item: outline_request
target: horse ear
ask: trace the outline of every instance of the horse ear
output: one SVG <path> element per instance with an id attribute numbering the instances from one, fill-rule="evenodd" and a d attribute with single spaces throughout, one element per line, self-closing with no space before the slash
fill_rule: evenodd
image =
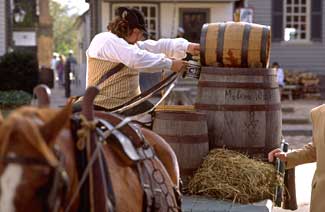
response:
<path id="1" fill-rule="evenodd" d="M 61 130 L 65 127 L 69 120 L 72 112 L 72 104 L 70 101 L 64 108 L 57 112 L 57 114 L 51 119 L 44 124 L 40 129 L 40 131 L 45 141 L 49 142 L 53 142 L 56 137 Z"/>

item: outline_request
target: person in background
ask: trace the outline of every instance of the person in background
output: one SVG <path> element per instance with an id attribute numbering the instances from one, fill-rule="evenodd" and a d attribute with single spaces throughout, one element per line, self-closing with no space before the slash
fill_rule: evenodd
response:
<path id="1" fill-rule="evenodd" d="M 51 60 L 51 68 L 54 74 L 54 78 L 56 82 L 58 79 L 57 71 L 56 66 L 58 61 L 58 57 L 57 53 L 54 52 Z"/>
<path id="2" fill-rule="evenodd" d="M 77 62 L 73 55 L 73 50 L 69 50 L 68 58 L 67 59 L 65 65 L 65 95 L 66 97 L 70 97 L 71 91 L 71 86 L 70 88 L 71 83 L 71 79 L 70 76 L 71 72 L 75 77 L 76 71 L 76 66 Z"/>
<path id="3" fill-rule="evenodd" d="M 64 71 L 65 61 L 65 57 L 62 55 L 60 55 L 59 58 L 59 60 L 56 65 L 56 68 L 59 81 L 59 87 L 63 87 L 64 85 Z"/>
<path id="4" fill-rule="evenodd" d="M 75 82 L 77 86 L 80 84 L 79 73 L 78 74 L 78 69 L 77 65 L 78 63 L 76 59 L 73 55 L 73 50 L 69 50 L 69 55 L 67 61 L 71 62 L 70 63 L 70 66 L 71 72 L 74 78 Z"/>
<path id="5" fill-rule="evenodd" d="M 112 111 L 120 107 L 133 98 L 141 93 L 139 83 L 139 72 L 142 71 L 148 73 L 159 72 L 163 69 L 169 69 L 175 72 L 182 72 L 186 69 L 187 63 L 181 59 L 185 57 L 187 52 L 196 55 L 200 54 L 200 46 L 196 43 L 191 43 L 182 38 L 171 39 L 147 40 L 143 41 L 148 34 L 143 14 L 138 10 L 134 8 L 119 7 L 117 18 L 108 25 L 108 32 L 103 32 L 96 35 L 92 40 L 86 53 L 88 65 L 87 68 L 87 87 L 96 85 L 104 74 L 121 63 L 124 65 L 120 70 L 101 84 L 99 86 L 100 91 L 94 101 L 94 107 L 98 110 Z M 122 113 L 126 116 L 132 116 L 146 111 L 153 106 L 148 100 Z M 79 110 L 77 104 L 74 111 Z M 77 103 L 82 102 L 82 97 Z"/>
<path id="6" fill-rule="evenodd" d="M 277 81 L 280 88 L 283 88 L 285 84 L 284 79 L 284 72 L 283 70 L 277 62 L 275 62 L 272 64 L 272 68 L 276 70 L 277 76 Z"/>
<path id="7" fill-rule="evenodd" d="M 66 62 L 70 64 L 71 68 L 70 68 L 72 72 L 75 72 L 76 71 L 75 68 L 76 63 L 77 65 L 77 61 L 76 59 L 73 55 L 73 50 L 69 50 L 68 58 L 67 58 Z"/>
<path id="8" fill-rule="evenodd" d="M 311 197 L 310 208 L 310 212 L 324 212 L 325 208 L 325 203 L 324 199 L 325 191 L 325 134 L 325 104 L 324 104 L 311 110 L 311 118 L 313 126 L 313 137 L 312 142 L 306 145 L 302 149 L 298 149 L 288 153 L 282 152 L 281 149 L 277 149 L 273 150 L 268 154 L 268 158 L 270 162 L 274 162 L 274 158 L 279 158 L 280 160 L 285 162 L 286 170 L 302 164 L 316 162 L 316 170 L 313 178 L 312 185 Z"/>

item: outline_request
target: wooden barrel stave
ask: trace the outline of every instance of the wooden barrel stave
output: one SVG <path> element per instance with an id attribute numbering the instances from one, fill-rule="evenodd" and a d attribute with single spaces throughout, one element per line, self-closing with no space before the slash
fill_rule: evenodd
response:
<path id="1" fill-rule="evenodd" d="M 258 112 L 254 111 L 254 112 L 243 111 L 229 112 L 222 111 L 220 112 L 207 112 L 209 127 L 210 149 L 215 148 L 219 148 L 224 146 L 228 148 L 248 148 L 255 148 L 268 149 L 270 150 L 279 146 L 279 144 L 275 142 L 279 140 L 279 133 L 272 134 L 267 132 L 279 132 L 281 128 L 277 125 L 270 124 L 281 121 L 278 117 L 276 112 L 269 111 L 265 112 L 262 111 Z"/>
<path id="2" fill-rule="evenodd" d="M 228 22 L 226 23 L 211 23 L 203 25 L 201 33 L 200 43 L 201 45 L 201 64 L 205 66 L 235 67 L 252 67 L 259 68 L 268 66 L 270 53 L 270 27 L 257 24 L 253 24 L 241 22 Z"/>
<path id="3" fill-rule="evenodd" d="M 195 106 L 197 110 L 206 112 L 208 120 L 209 143 L 210 149 L 215 148 L 226 147 L 232 149 L 236 149 L 247 152 L 266 152 L 279 146 L 282 125 L 281 120 L 281 108 L 279 90 L 276 80 L 276 75 L 274 71 L 270 69 L 254 69 L 232 68 L 202 67 L 201 75 L 198 87 L 197 99 Z"/>
<path id="4" fill-rule="evenodd" d="M 157 133 L 165 139 L 170 145 L 175 152 L 179 163 L 181 176 L 185 181 L 188 176 L 191 176 L 194 172 L 200 165 L 203 159 L 207 154 L 209 150 L 209 144 L 207 124 L 207 116 L 203 113 L 195 112 L 194 110 L 190 111 L 188 107 L 184 108 L 186 110 L 182 111 L 182 106 L 172 106 L 174 107 L 167 106 L 167 109 L 173 108 L 173 111 L 169 110 L 164 110 L 161 106 L 159 111 L 155 112 L 155 116 L 153 124 L 153 131 Z"/>

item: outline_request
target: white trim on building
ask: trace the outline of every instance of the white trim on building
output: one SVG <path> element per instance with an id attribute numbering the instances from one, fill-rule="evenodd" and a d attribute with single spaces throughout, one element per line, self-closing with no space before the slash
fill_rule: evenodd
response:
<path id="1" fill-rule="evenodd" d="M 156 5 L 158 12 L 156 13 L 158 16 L 154 18 L 158 23 L 156 25 L 157 28 L 155 33 L 157 33 L 159 38 L 172 38 L 176 36 L 178 27 L 180 26 L 180 9 L 189 9 L 191 8 L 206 9 L 210 10 L 209 15 L 210 20 L 207 22 L 217 22 L 232 21 L 233 19 L 234 1 L 219 1 L 209 2 L 211 1 L 197 2 L 199 1 L 194 2 L 186 1 L 187 2 L 179 1 L 152 1 L 147 3 L 146 1 L 141 1 L 141 3 L 136 3 L 131 0 L 127 1 L 123 1 L 123 3 L 106 1 L 103 1 L 101 5 L 102 11 L 101 9 L 102 18 L 101 16 L 102 28 L 101 26 L 102 31 L 107 31 L 106 26 L 111 20 L 114 16 L 114 14 L 111 14 L 114 8 L 118 6 L 151 5 Z"/>
<path id="2" fill-rule="evenodd" d="M 217 2 L 215 3 L 160 3 L 161 10 L 160 20 L 161 26 L 161 37 L 175 37 L 177 33 L 177 30 L 180 25 L 180 12 L 179 14 L 180 9 L 196 8 L 201 9 L 208 9 L 210 12 L 210 19 L 208 22 L 213 23 L 211 22 L 216 22 L 233 21 L 233 12 L 234 8 L 233 3 L 228 2 L 224 3 Z"/>
<path id="3" fill-rule="evenodd" d="M 157 39 L 159 36 L 159 31 L 158 33 L 159 25 L 158 27 L 159 22 L 158 21 L 159 13 L 158 4 L 144 3 L 137 3 L 139 4 L 131 3 L 115 3 L 113 4 L 112 5 L 112 11 L 116 11 L 117 8 L 121 7 L 125 7 L 136 8 L 140 10 L 144 14 L 148 32 L 150 40 L 151 39 Z"/>
<path id="4" fill-rule="evenodd" d="M 6 1 L 4 0 L 0 0 L 0 56 L 6 53 L 6 20 L 7 22 L 5 15 L 6 17 Z"/>
<path id="5" fill-rule="evenodd" d="M 311 8 L 310 0 L 284 0 L 283 7 L 283 17 L 284 37 L 284 41 L 289 42 L 305 42 L 310 40 L 310 6 Z"/>

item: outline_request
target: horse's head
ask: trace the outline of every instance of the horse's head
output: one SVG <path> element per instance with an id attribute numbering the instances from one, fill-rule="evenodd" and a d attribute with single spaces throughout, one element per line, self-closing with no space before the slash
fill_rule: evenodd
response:
<path id="1" fill-rule="evenodd" d="M 63 176 L 62 167 L 71 168 L 74 164 L 72 157 L 69 157 L 68 151 L 73 151 L 73 147 L 71 143 L 65 141 L 71 140 L 68 129 L 69 119 L 71 112 L 71 106 L 69 105 L 61 110 L 57 110 L 44 108 L 43 109 L 28 107 L 22 108 L 11 113 L 11 115 L 4 120 L 0 120 L 0 211 L 12 212 L 19 211 L 47 211 L 54 207 L 50 201 L 56 201 L 56 199 L 51 199 L 51 196 L 62 196 L 57 193 L 61 190 L 56 183 L 62 184 Z M 56 146 L 60 147 L 57 155 L 55 149 Z M 61 155 L 66 156 L 63 161 Z M 70 145 L 72 150 L 68 150 Z M 65 162 L 63 166 L 61 162 Z"/>

